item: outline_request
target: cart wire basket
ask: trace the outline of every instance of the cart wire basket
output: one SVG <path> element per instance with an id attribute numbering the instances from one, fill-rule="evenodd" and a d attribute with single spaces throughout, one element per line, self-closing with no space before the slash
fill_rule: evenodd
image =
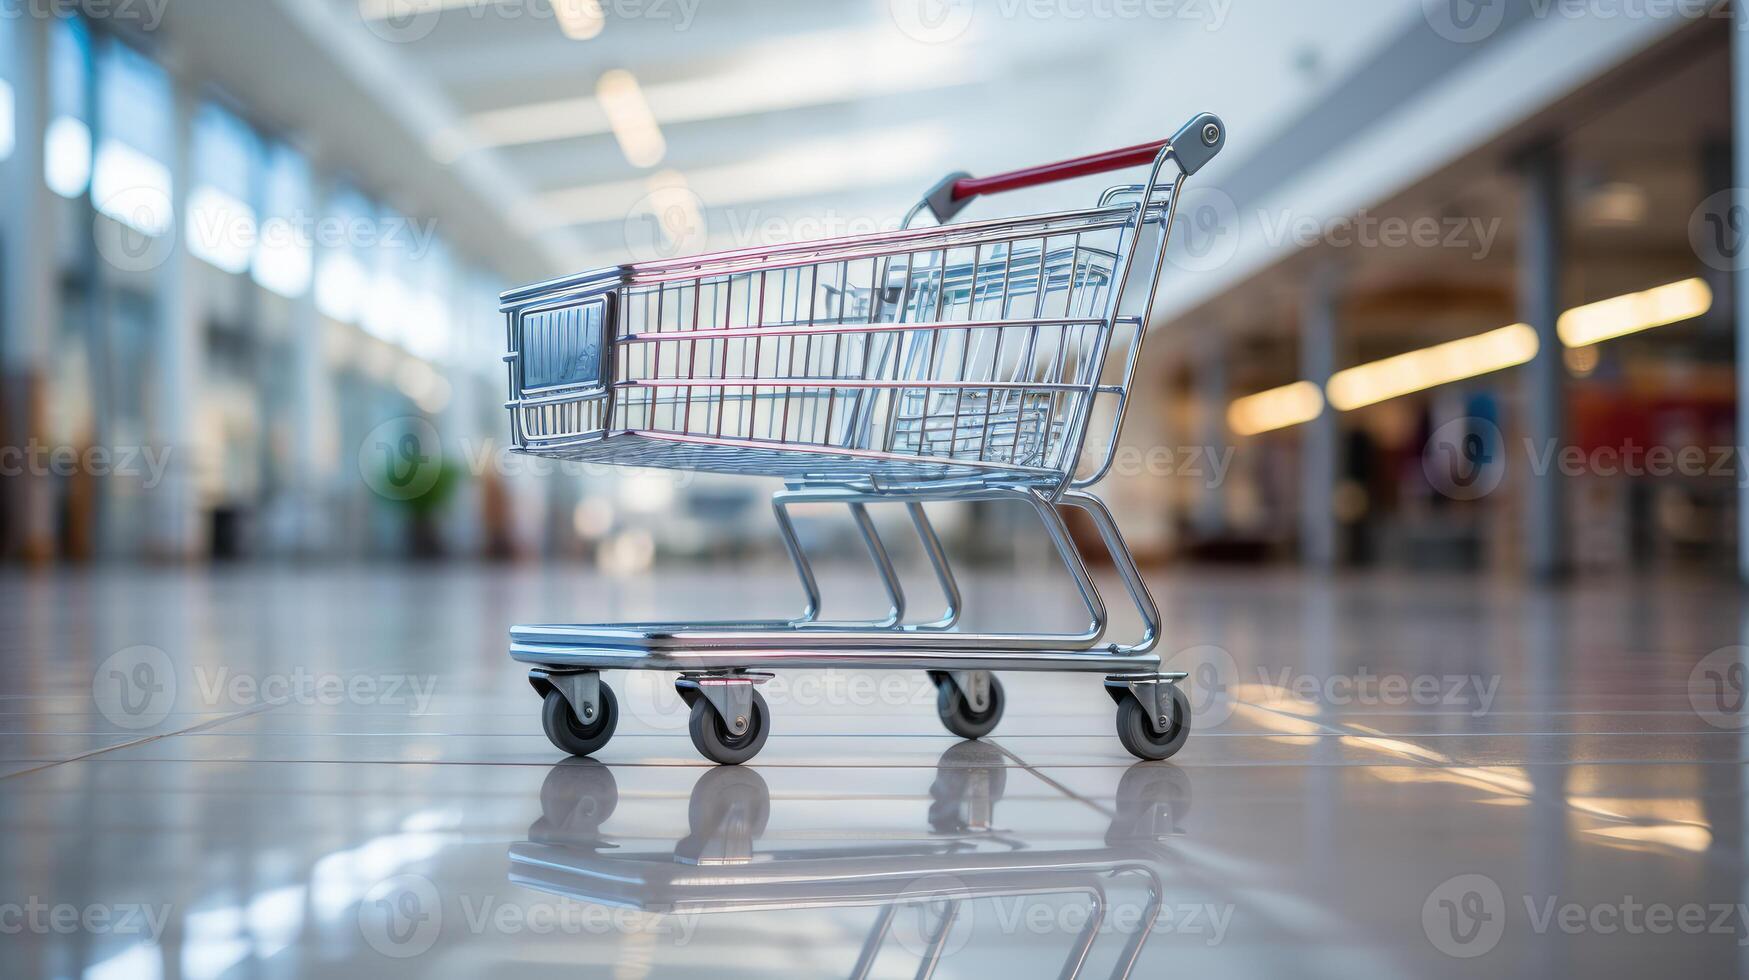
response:
<path id="1" fill-rule="evenodd" d="M 1181 189 L 1225 145 L 1225 124 L 1205 113 L 1165 140 L 984 178 L 952 173 L 924 195 L 897 231 L 620 265 L 505 293 L 512 448 L 555 459 L 782 478 L 773 513 L 805 596 L 801 614 L 781 621 L 520 625 L 511 630 L 511 657 L 531 665 L 531 682 L 543 699 L 543 727 L 557 748 L 584 757 L 605 746 L 617 726 L 618 706 L 600 670 L 640 669 L 676 672 L 696 748 L 714 762 L 733 765 L 754 757 L 771 731 L 770 711 L 758 689 L 775 668 L 861 667 L 927 670 L 937 687 L 937 711 L 949 732 L 974 739 L 993 731 L 1005 707 L 996 669 L 1104 672 L 1124 746 L 1141 759 L 1165 759 L 1183 746 L 1192 720 L 1180 673 L 1160 671 L 1158 611 L 1106 506 L 1088 490 L 1110 471 Z M 922 505 L 927 501 L 1023 501 L 1041 522 L 1087 610 L 1087 626 L 1077 631 L 990 633 L 960 629 L 961 598 L 949 561 Z M 891 603 L 879 621 L 823 618 L 818 585 L 788 513 L 798 503 L 845 504 Z M 1089 209 L 949 224 L 974 198 L 1098 173 L 1144 167 L 1145 181 L 1108 188 Z M 866 509 L 872 503 L 903 503 L 946 602 L 934 618 L 909 617 L 893 563 Z M 1071 507 L 1090 517 L 1143 624 L 1129 643 L 1107 640 L 1108 611 L 1062 516 Z"/>

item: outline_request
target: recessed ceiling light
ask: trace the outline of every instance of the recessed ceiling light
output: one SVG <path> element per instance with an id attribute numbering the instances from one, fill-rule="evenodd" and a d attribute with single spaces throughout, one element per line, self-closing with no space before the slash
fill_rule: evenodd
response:
<path id="1" fill-rule="evenodd" d="M 597 97 L 626 159 L 636 167 L 652 167 L 661 161 L 666 151 L 666 144 L 658 124 L 634 76 L 628 71 L 617 69 L 604 73 L 597 84 Z"/>
<path id="2" fill-rule="evenodd" d="M 590 40 L 599 35 L 605 26 L 604 14 L 599 0 L 553 0 L 553 9 L 560 28 L 566 37 L 575 40 Z"/>

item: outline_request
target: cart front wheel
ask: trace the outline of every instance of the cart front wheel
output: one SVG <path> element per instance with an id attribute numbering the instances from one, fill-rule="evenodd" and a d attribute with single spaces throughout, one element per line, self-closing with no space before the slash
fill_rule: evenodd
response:
<path id="1" fill-rule="evenodd" d="M 1148 710 L 1135 696 L 1126 694 L 1118 704 L 1116 722 L 1118 737 L 1127 750 L 1140 759 L 1156 761 L 1169 758 L 1183 746 L 1191 731 L 1191 708 L 1188 697 L 1176 684 L 1169 686 L 1172 705 L 1172 723 L 1165 733 L 1158 732 L 1151 723 Z"/>
<path id="2" fill-rule="evenodd" d="M 983 711 L 973 711 L 963 692 L 951 679 L 943 675 L 937 679 L 938 694 L 937 703 L 938 716 L 948 731 L 965 739 L 978 739 L 991 733 L 1001 720 L 1005 706 L 1004 691 L 998 679 L 993 676 L 989 677 L 988 703 Z"/>
<path id="3" fill-rule="evenodd" d="M 752 692 L 751 705 L 746 730 L 739 735 L 732 734 L 728 724 L 706 698 L 700 697 L 693 702 L 689 724 L 689 732 L 694 745 L 702 755 L 714 762 L 725 765 L 737 765 L 752 759 L 764 745 L 770 729 L 769 710 L 762 695 L 756 689 Z"/>
<path id="4" fill-rule="evenodd" d="M 573 756 L 589 756 L 607 744 L 616 730 L 618 713 L 616 699 L 611 689 L 604 683 L 599 686 L 597 717 L 586 724 L 578 716 L 563 694 L 554 688 L 545 695 L 542 712 L 542 724 L 546 735 L 555 746 Z"/>

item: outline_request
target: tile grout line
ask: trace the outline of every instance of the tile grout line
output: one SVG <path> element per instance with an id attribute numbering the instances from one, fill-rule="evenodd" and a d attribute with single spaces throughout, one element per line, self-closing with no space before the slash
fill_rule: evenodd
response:
<path id="1" fill-rule="evenodd" d="M 264 712 L 280 706 L 280 702 L 270 702 L 256 705 L 237 713 L 213 719 L 176 731 L 156 733 L 131 740 L 100 748 L 65 759 L 48 761 L 36 766 L 0 776 L 0 779 L 9 779 L 42 771 L 58 766 L 94 758 L 107 753 L 150 743 L 162 739 L 201 732 L 243 718 Z"/>
<path id="2" fill-rule="evenodd" d="M 1115 816 L 1115 812 L 1074 791 L 1059 781 L 1047 775 L 999 742 L 990 743 L 1003 755 L 1010 759 L 1020 768 L 1073 801 L 1079 802 L 1109 819 Z"/>

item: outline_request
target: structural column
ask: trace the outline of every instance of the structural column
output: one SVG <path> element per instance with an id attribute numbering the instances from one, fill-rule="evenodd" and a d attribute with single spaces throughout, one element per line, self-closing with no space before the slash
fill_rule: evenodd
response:
<path id="1" fill-rule="evenodd" d="M 192 123 L 198 101 L 194 88 L 179 77 L 174 81 L 173 128 L 170 155 L 172 231 L 167 254 L 156 272 L 158 335 L 156 401 L 151 410 L 157 444 L 170 453 L 164 480 L 152 498 L 149 549 L 159 557 L 177 559 L 197 556 L 205 540 L 204 531 L 199 525 L 198 446 L 194 423 L 203 397 L 201 359 L 204 343 L 200 304 L 193 292 L 192 259 L 187 243 L 188 200 L 194 173 Z"/>
<path id="2" fill-rule="evenodd" d="M 14 19 L 0 35 L 11 47 L 15 145 L 11 158 L 0 166 L 6 190 L 0 197 L 0 351 L 0 449 L 7 449 L 6 474 L 0 476 L 0 548 L 7 556 L 41 560 L 52 556 L 55 546 L 52 489 L 48 476 L 39 471 L 44 445 L 49 345 L 60 318 L 55 262 L 56 201 L 44 182 L 44 134 L 51 106 L 48 62 L 50 18 L 27 16 Z"/>
<path id="3" fill-rule="evenodd" d="M 1523 183 L 1519 245 L 1518 291 L 1520 320 L 1535 329 L 1540 349 L 1522 371 L 1525 436 L 1537 452 L 1525 456 L 1541 459 L 1551 445 L 1558 450 L 1565 437 L 1565 369 L 1556 325 L 1561 311 L 1561 205 L 1562 173 L 1561 158 L 1555 146 L 1545 145 L 1527 154 L 1521 161 Z M 1525 468 L 1524 546 L 1526 571 L 1536 579 L 1558 578 L 1566 569 L 1564 484 L 1557 467 Z"/>
<path id="4" fill-rule="evenodd" d="M 1219 325 L 1215 325 L 1201 340 L 1195 351 L 1195 384 L 1202 430 L 1200 437 L 1205 453 L 1213 455 L 1222 453 L 1230 442 L 1226 418 L 1229 399 L 1229 387 L 1226 337 Z M 1194 523 L 1200 536 L 1206 539 L 1224 533 L 1226 526 L 1225 487 L 1205 487 L 1195 509 Z"/>
<path id="5" fill-rule="evenodd" d="M 311 280 L 304 292 L 291 302 L 290 324 L 294 379 L 292 399 L 293 439 L 290 480 L 294 512 L 294 538 L 288 549 L 301 556 L 323 554 L 332 542 L 325 498 L 337 449 L 329 435 L 334 394 L 324 359 L 325 329 L 315 301 L 315 269 L 322 256 L 312 227 L 308 244 L 311 264 Z M 312 159 L 309 198 L 310 214 L 325 214 L 335 187 L 330 179 L 316 174 Z"/>
<path id="6" fill-rule="evenodd" d="M 1733 210 L 1749 208 L 1744 188 L 1749 188 L 1749 38 L 1745 30 L 1749 25 L 1737 23 L 1732 31 L 1732 86 L 1734 166 L 1736 199 L 1731 206 Z M 1749 437 L 1749 263 L 1740 261 L 1735 264 L 1732 312 L 1735 336 L 1737 395 L 1737 442 L 1742 446 Z M 1738 566 L 1741 579 L 1749 583 L 1749 481 L 1738 480 Z M 1739 18 L 1749 15 L 1742 3 L 1734 4 L 1734 16 Z"/>
<path id="7" fill-rule="evenodd" d="M 1335 510 L 1335 496 L 1339 473 L 1340 449 L 1337 413 L 1327 406 L 1320 415 L 1302 428 L 1300 549 L 1302 561 L 1309 567 L 1323 569 L 1334 567 L 1338 559 L 1338 533 Z M 1301 314 L 1300 363 L 1301 377 L 1325 390 L 1336 365 L 1337 318 L 1339 298 L 1339 271 L 1333 262 L 1320 262 L 1309 278 Z"/>

